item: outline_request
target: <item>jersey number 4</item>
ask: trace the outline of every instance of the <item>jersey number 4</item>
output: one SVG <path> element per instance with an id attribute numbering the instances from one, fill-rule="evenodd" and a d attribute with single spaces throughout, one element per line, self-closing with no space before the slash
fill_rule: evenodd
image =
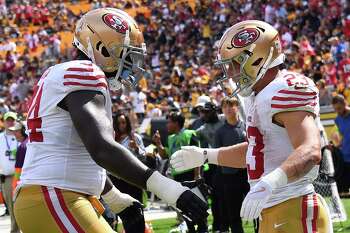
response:
<path id="1" fill-rule="evenodd" d="M 42 119 L 39 115 L 40 104 L 42 95 L 43 87 L 43 82 L 41 82 L 41 85 L 35 85 L 34 87 L 34 91 L 30 106 L 28 112 L 28 116 L 27 123 L 29 131 L 29 138 L 30 142 L 43 142 L 43 136 L 42 132 L 38 132 L 38 129 L 41 129 L 42 125 Z M 40 80 L 44 79 L 48 74 L 49 72 L 49 68 L 42 76 Z"/>
<path id="2" fill-rule="evenodd" d="M 263 137 L 258 128 L 256 127 L 249 126 L 247 130 L 249 143 L 247 155 L 247 166 L 249 177 L 251 180 L 259 179 L 264 172 L 264 154 L 262 150 L 264 149 Z"/>

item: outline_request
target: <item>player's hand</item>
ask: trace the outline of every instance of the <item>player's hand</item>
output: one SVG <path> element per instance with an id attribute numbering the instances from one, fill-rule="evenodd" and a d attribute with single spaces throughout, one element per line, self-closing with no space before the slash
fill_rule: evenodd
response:
<path id="1" fill-rule="evenodd" d="M 204 152 L 205 150 L 201 148 L 193 146 L 185 146 L 181 147 L 181 150 L 176 151 L 171 157 L 170 162 L 171 166 L 177 171 L 182 171 L 202 166 L 205 162 L 207 159 L 207 157 Z"/>
<path id="2" fill-rule="evenodd" d="M 128 207 L 118 214 L 122 221 L 125 232 L 141 232 L 143 233 L 145 229 L 145 222 L 143 209 L 143 205 L 137 201 L 132 203 L 132 205 Z"/>
<path id="3" fill-rule="evenodd" d="M 114 186 L 107 194 L 101 195 L 101 196 L 114 213 L 118 214 L 127 208 L 131 206 L 136 202 L 138 202 L 136 199 L 127 194 L 121 192 L 117 189 Z"/>
<path id="4" fill-rule="evenodd" d="M 158 172 L 154 171 L 148 179 L 146 183 L 147 189 L 155 194 L 164 201 L 170 205 L 175 206 L 179 209 L 181 213 L 194 222 L 197 222 L 208 216 L 207 210 L 208 208 L 207 204 L 188 188 L 173 180 L 166 177 L 162 175 Z"/>
<path id="5" fill-rule="evenodd" d="M 263 180 L 262 180 L 257 183 L 257 184 L 253 186 L 245 198 L 242 204 L 240 215 L 243 219 L 248 220 L 252 220 L 258 218 L 265 204 L 270 197 L 272 193 L 272 186 Z"/>
<path id="6" fill-rule="evenodd" d="M 206 202 L 205 202 L 199 197 L 190 190 L 185 190 L 179 197 L 176 202 L 176 206 L 184 216 L 196 223 L 201 221 L 207 217 L 208 216 L 207 209 L 208 211 L 208 206 Z"/>

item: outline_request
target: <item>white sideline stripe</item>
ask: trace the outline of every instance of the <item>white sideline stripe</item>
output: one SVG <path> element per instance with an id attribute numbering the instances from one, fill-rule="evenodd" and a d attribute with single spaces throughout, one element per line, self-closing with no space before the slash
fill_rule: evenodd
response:
<path id="1" fill-rule="evenodd" d="M 312 229 L 312 221 L 314 217 L 314 205 L 313 194 L 309 195 L 308 194 L 307 201 L 307 216 L 306 220 L 307 230 L 308 233 L 312 233 L 313 232 Z"/>
<path id="2" fill-rule="evenodd" d="M 53 187 L 47 187 L 50 199 L 54 207 L 54 211 L 55 211 L 62 222 L 63 224 L 70 233 L 78 233 L 70 221 L 65 214 L 60 204 L 56 193 Z"/>

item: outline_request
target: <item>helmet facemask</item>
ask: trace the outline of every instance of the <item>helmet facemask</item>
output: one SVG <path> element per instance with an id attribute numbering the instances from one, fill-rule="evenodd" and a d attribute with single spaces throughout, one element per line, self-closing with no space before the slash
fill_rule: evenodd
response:
<path id="1" fill-rule="evenodd" d="M 128 88 L 134 88 L 146 72 L 143 68 L 144 60 L 146 53 L 146 47 L 145 43 L 142 43 L 141 47 L 136 47 L 128 45 L 123 45 L 122 51 L 118 57 L 119 63 L 115 77 L 110 78 L 108 79 L 111 89 L 114 90 L 119 89 L 123 85 Z M 120 49 L 116 49 L 115 51 L 120 51 Z"/>
<path id="2" fill-rule="evenodd" d="M 139 81 L 143 76 L 147 72 L 143 68 L 144 61 L 146 54 L 146 46 L 143 42 L 140 47 L 132 46 L 130 44 L 130 40 L 128 31 L 127 30 L 125 37 L 123 45 L 116 46 L 112 46 L 109 52 L 110 56 L 112 56 L 115 61 L 116 65 L 115 69 L 116 73 L 114 77 L 109 77 L 108 80 L 109 86 L 111 90 L 118 90 L 123 86 L 127 88 L 135 88 Z"/>

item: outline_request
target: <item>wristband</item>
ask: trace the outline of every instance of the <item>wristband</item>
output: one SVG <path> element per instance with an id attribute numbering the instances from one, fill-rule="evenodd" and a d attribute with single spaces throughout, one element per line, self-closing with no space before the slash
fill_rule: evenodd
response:
<path id="1" fill-rule="evenodd" d="M 151 191 L 161 199 L 165 201 L 169 204 L 175 206 L 178 198 L 185 191 L 190 189 L 188 188 L 183 186 L 179 183 L 162 175 L 159 172 L 155 171 L 153 173 L 146 182 L 147 190 Z"/>
<path id="2" fill-rule="evenodd" d="M 208 163 L 213 164 L 219 165 L 218 164 L 218 159 L 219 149 L 211 149 L 207 148 L 203 150 L 203 155 L 208 159 Z"/>
<path id="3" fill-rule="evenodd" d="M 288 178 L 286 174 L 281 168 L 277 168 L 262 178 L 262 180 L 271 185 L 272 189 L 275 189 L 288 184 Z"/>

